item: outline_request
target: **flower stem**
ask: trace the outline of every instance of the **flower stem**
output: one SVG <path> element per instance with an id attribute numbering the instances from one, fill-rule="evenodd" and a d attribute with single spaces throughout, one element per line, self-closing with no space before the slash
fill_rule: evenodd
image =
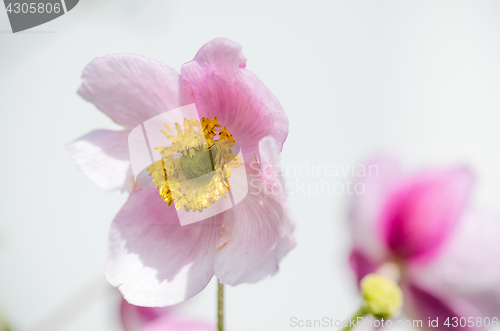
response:
<path id="1" fill-rule="evenodd" d="M 358 317 L 363 317 L 369 313 L 363 304 L 358 310 L 351 318 L 349 324 L 342 330 L 344 331 L 348 331 L 355 326 Z"/>
<path id="2" fill-rule="evenodd" d="M 224 285 L 222 284 L 218 281 L 217 305 L 217 315 L 218 327 L 218 331 L 224 331 Z"/>
<path id="3" fill-rule="evenodd" d="M 0 314 L 0 330 L 5 331 L 10 331 L 12 330 L 7 323 L 2 317 Z"/>

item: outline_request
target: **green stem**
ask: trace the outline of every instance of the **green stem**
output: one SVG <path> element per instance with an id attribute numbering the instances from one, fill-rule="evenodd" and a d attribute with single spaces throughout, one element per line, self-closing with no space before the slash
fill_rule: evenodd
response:
<path id="1" fill-rule="evenodd" d="M 7 323 L 2 317 L 0 314 L 0 330 L 5 331 L 10 331 L 12 330 Z"/>
<path id="2" fill-rule="evenodd" d="M 354 325 L 356 324 L 351 321 L 353 321 L 357 322 L 357 318 L 359 317 L 363 317 L 368 314 L 368 312 L 365 307 L 366 306 L 362 305 L 355 314 L 351 317 L 350 322 L 343 330 L 344 331 L 348 331 L 352 329 L 350 328 L 353 328 L 352 324 L 354 324 Z"/>
<path id="3" fill-rule="evenodd" d="M 224 331 L 224 285 L 222 284 L 218 281 L 218 285 L 217 304 L 217 315 L 218 327 L 218 331 Z"/>

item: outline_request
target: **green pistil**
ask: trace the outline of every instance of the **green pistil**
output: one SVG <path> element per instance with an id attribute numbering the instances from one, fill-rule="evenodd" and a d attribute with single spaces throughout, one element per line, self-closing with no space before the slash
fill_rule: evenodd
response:
<path id="1" fill-rule="evenodd" d="M 210 177 L 210 173 L 216 168 L 212 160 L 216 157 L 211 150 L 199 150 L 191 149 L 189 155 L 182 155 L 180 162 L 181 168 L 187 180 L 192 180 L 203 181 Z"/>

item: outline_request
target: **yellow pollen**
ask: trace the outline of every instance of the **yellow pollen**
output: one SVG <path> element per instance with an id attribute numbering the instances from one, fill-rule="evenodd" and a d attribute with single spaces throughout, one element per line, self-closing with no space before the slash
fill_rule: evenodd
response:
<path id="1" fill-rule="evenodd" d="M 182 125 L 176 122 L 174 128 L 175 134 L 171 129 L 169 125 L 165 123 L 166 130 L 160 130 L 170 141 L 170 146 L 159 146 L 154 149 L 161 154 L 162 159 L 153 163 L 147 170 L 155 183 L 160 195 L 169 206 L 174 202 L 177 209 L 183 207 L 185 211 L 202 211 L 226 195 L 230 188 L 228 179 L 231 175 L 231 168 L 236 168 L 243 165 L 239 157 L 233 154 L 231 149 L 235 144 L 233 136 L 227 132 L 226 126 L 222 128 L 217 122 L 217 118 L 189 119 L 184 118 Z"/>

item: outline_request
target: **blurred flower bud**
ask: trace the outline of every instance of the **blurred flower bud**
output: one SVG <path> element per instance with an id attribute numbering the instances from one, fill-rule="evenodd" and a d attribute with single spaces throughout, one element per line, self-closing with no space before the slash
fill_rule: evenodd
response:
<path id="1" fill-rule="evenodd" d="M 401 309 L 403 302 L 403 294 L 397 283 L 387 278 L 374 274 L 369 274 L 363 278 L 360 283 L 361 291 L 365 301 L 364 304 L 368 312 L 377 318 L 389 318 Z"/>

